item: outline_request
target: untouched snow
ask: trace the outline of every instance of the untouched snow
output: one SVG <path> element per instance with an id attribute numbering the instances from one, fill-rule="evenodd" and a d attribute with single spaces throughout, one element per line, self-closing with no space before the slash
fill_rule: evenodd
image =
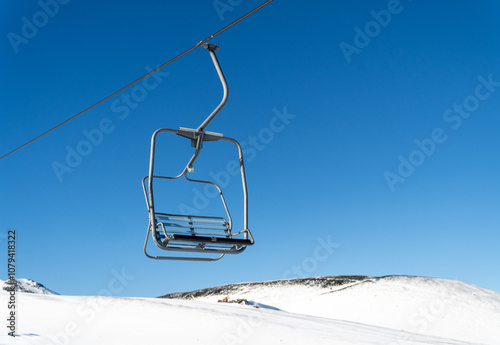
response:
<path id="1" fill-rule="evenodd" d="M 417 333 L 486 344 L 500 344 L 500 293 L 457 281 L 432 278 L 406 276 L 368 277 L 323 277 L 304 279 L 297 279 L 259 283 L 235 284 L 196 291 L 192 293 L 165 295 L 210 302 L 216 302 L 228 296 L 232 299 L 245 299 L 253 303 L 293 313 L 343 320 Z"/>
<path id="2" fill-rule="evenodd" d="M 363 344 L 383 345 L 394 344 L 467 344 L 462 342 L 440 339 L 401 332 L 365 325 L 250 307 L 216 304 L 194 301 L 114 298 L 106 297 L 100 300 L 86 297 L 50 296 L 26 294 L 22 296 L 22 316 L 20 336 L 13 340 L 7 336 L 0 336 L 1 343 L 22 344 L 73 344 L 77 345 L 100 344 L 112 345 L 137 344 L 207 344 L 211 345 L 228 344 L 336 344 L 340 345 Z"/>
<path id="3" fill-rule="evenodd" d="M 470 344 L 500 344 L 500 293 L 459 282 L 437 279 L 410 277 L 361 278 L 335 285 L 322 284 L 329 277 L 305 280 L 242 284 L 232 285 L 230 298 L 245 298 L 259 304 L 259 309 L 249 305 L 217 303 L 216 290 L 223 299 L 225 289 L 212 289 L 209 296 L 198 295 L 195 300 L 143 298 L 81 297 L 18 293 L 18 337 L 12 338 L 0 332 L 0 344 L 107 344 L 205 344 L 209 345 L 234 344 L 330 344 L 342 345 L 363 344 L 369 345 Z M 418 308 L 427 308 L 436 314 L 424 324 L 425 315 Z M 8 293 L 0 290 L 0 304 L 7 305 Z M 413 324 L 415 332 L 403 331 Z M 431 336 L 417 333 L 437 333 Z M 490 328 L 479 325 L 486 322 Z"/>

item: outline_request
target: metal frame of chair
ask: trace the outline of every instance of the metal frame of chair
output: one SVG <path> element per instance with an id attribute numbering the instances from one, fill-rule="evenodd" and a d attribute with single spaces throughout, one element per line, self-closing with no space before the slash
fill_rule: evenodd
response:
<path id="1" fill-rule="evenodd" d="M 149 222 L 144 247 L 144 253 L 149 258 L 163 260 L 203 261 L 215 261 L 220 259 L 226 254 L 238 254 L 244 251 L 246 247 L 254 244 L 254 239 L 248 227 L 248 194 L 242 148 L 236 140 L 226 137 L 219 133 L 205 131 L 205 129 L 226 104 L 228 97 L 228 86 L 215 53 L 219 46 L 207 43 L 203 45 L 209 52 L 223 87 L 223 97 L 220 103 L 196 130 L 182 127 L 178 129 L 162 128 L 155 131 L 152 137 L 149 170 L 149 174 L 143 178 L 142 183 L 149 215 Z M 233 223 L 221 188 L 215 182 L 192 179 L 187 174 L 194 171 L 193 165 L 198 157 L 203 146 L 203 142 L 220 140 L 232 143 L 236 146 L 238 153 L 243 192 L 243 230 L 233 233 L 232 229 Z M 215 187 L 219 192 L 227 217 L 213 216 L 185 215 L 157 212 L 155 208 L 153 185 L 155 179 L 175 180 L 182 177 L 193 183 L 209 184 Z M 160 133 L 172 133 L 190 140 L 195 152 L 180 174 L 173 176 L 160 176 L 154 174 L 156 139 Z M 163 250 L 178 252 L 210 254 L 210 257 L 200 256 L 159 256 L 147 254 L 147 246 L 150 232 L 155 244 Z M 213 258 L 214 254 L 219 256 Z"/>

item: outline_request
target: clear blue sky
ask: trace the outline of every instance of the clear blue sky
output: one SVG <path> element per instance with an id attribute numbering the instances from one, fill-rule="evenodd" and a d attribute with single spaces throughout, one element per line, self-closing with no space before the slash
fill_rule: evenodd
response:
<path id="1" fill-rule="evenodd" d="M 1 256 L 6 259 L 5 235 L 10 227 L 18 231 L 18 276 L 33 279 L 60 293 L 80 295 L 154 296 L 227 283 L 322 275 L 420 275 L 460 280 L 500 291 L 499 265 L 500 151 L 500 39 L 499 4 L 494 1 L 468 2 L 419 0 L 346 2 L 275 0 L 272 4 L 212 41 L 221 46 L 218 56 L 230 86 L 229 103 L 208 128 L 246 143 L 251 228 L 257 244 L 239 256 L 228 256 L 216 263 L 167 262 L 149 260 L 141 253 L 148 219 L 140 181 L 148 169 L 150 136 L 158 127 L 196 127 L 220 101 L 221 87 L 207 52 L 202 47 L 173 63 L 142 87 L 128 90 L 0 162 Z M 82 110 L 178 54 L 258 5 L 261 1 L 219 1 L 227 6 L 218 12 L 213 1 L 58 1 L 10 1 L 0 3 L 0 156 Z M 234 158 L 223 143 L 213 143 L 203 151 L 195 174 L 202 177 L 224 171 L 226 162 Z M 166 139 L 160 165 L 167 172 L 177 172 L 190 154 L 188 141 Z M 165 187 L 162 205 L 176 212 L 181 204 L 193 205 L 193 191 L 185 186 Z M 239 179 L 232 177 L 225 191 L 237 224 L 241 221 Z M 70 162 L 65 162 L 69 151 L 78 149 L 88 155 Z M 69 171 L 56 173 L 54 165 L 65 165 Z M 277 114 L 286 111 L 289 118 L 275 120 Z M 209 209 L 219 206 L 216 199 L 209 199 Z M 8 275 L 4 266 L 0 275 L 3 280 Z M 85 137 L 94 134 L 94 145 Z M 321 243 L 332 242 L 325 250 Z"/>

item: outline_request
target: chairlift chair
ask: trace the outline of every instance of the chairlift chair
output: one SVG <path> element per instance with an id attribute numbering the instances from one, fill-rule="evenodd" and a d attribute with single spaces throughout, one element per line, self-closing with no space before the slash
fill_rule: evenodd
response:
<path id="1" fill-rule="evenodd" d="M 237 141 L 222 134 L 204 130 L 226 104 L 228 97 L 228 86 L 215 53 L 219 46 L 207 43 L 203 45 L 209 52 L 223 87 L 223 97 L 221 102 L 197 129 L 186 128 L 182 127 L 178 129 L 163 128 L 156 130 L 152 136 L 149 170 L 149 174 L 143 178 L 142 183 L 149 215 L 149 222 L 144 247 L 144 253 L 149 258 L 163 260 L 205 261 L 215 261 L 220 259 L 226 254 L 240 254 L 248 247 L 254 244 L 254 239 L 248 227 L 248 196 L 242 149 Z M 200 153 L 204 142 L 221 140 L 233 143 L 238 151 L 243 193 L 243 230 L 233 233 L 232 229 L 233 223 L 224 197 L 221 189 L 215 182 L 192 179 L 187 175 L 195 170 L 193 166 Z M 183 177 L 191 183 L 210 184 L 218 190 L 227 217 L 179 214 L 157 211 L 155 207 L 153 188 L 155 179 L 175 180 Z M 181 173 L 175 176 L 159 176 L 154 174 L 155 152 L 156 139 L 160 133 L 172 133 L 190 140 L 195 151 Z M 155 244 L 163 250 L 177 252 L 211 254 L 198 256 L 154 256 L 147 253 L 147 246 L 150 232 Z"/>

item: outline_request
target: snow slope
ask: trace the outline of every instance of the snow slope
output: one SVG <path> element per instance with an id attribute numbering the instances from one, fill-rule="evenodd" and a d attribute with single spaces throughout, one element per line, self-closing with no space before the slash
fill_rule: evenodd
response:
<path id="1" fill-rule="evenodd" d="M 458 297 L 481 293 L 481 299 L 452 300 L 466 309 L 454 316 L 457 322 L 467 313 L 473 313 L 474 318 L 483 319 L 492 316 L 491 311 L 498 311 L 500 298 L 499 293 L 457 282 L 411 277 L 363 278 L 336 285 L 324 284 L 328 277 L 308 280 L 302 282 L 282 281 L 273 284 L 265 283 L 237 284 L 232 286 L 249 297 L 252 293 L 256 300 L 280 309 L 234 304 L 214 302 L 215 295 L 196 297 L 210 301 L 193 300 L 146 298 L 85 297 L 18 293 L 18 337 L 14 338 L 5 335 L 5 327 L 0 332 L 0 344 L 31 344 L 38 345 L 61 344 L 110 344 L 205 344 L 209 345 L 236 344 L 326 344 L 346 345 L 361 344 L 367 345 L 472 344 L 499 344 L 497 335 L 498 329 L 490 329 L 483 338 L 473 329 L 473 336 L 484 341 L 452 340 L 458 336 L 453 337 L 424 335 L 357 322 L 336 319 L 326 314 L 328 309 L 340 316 L 342 312 L 356 314 L 366 303 L 365 311 L 372 309 L 372 315 L 385 304 L 394 304 L 400 307 L 393 307 L 401 320 L 405 318 L 412 300 L 416 303 L 429 302 L 429 295 L 438 296 L 445 291 L 447 296 Z M 449 314 L 456 311 L 447 301 L 446 308 L 429 325 L 450 318 Z M 332 307 L 331 296 L 345 296 L 344 306 Z M 7 291 L 0 291 L 0 305 L 7 305 L 8 295 Z M 397 315 L 386 315 L 383 308 L 378 318 L 399 319 Z M 456 323 L 454 335 L 462 335 L 461 324 Z M 483 303 L 491 303 L 490 310 L 483 309 Z M 322 311 L 325 315 L 313 315 Z M 444 333 L 452 331 L 443 329 Z"/>
<path id="2" fill-rule="evenodd" d="M 23 294 L 20 299 L 22 313 L 19 336 L 14 339 L 7 336 L 0 336 L 0 343 L 5 344 L 33 344 L 37 345 L 58 344 L 86 345 L 163 344 L 205 344 L 210 345 L 235 344 L 327 344 L 350 345 L 354 344 L 375 345 L 462 344 L 466 343 L 418 335 L 343 321 L 333 320 L 237 305 L 226 305 L 192 301 L 158 299 L 96 298 Z"/>
<path id="3" fill-rule="evenodd" d="M 457 281 L 431 278 L 404 276 L 370 277 L 355 276 L 353 277 L 323 277 L 275 281 L 260 283 L 246 283 L 229 285 L 182 294 L 171 294 L 163 297 L 170 297 L 192 299 L 214 303 L 228 295 L 230 299 L 246 299 L 252 303 L 270 306 L 288 312 L 379 326 L 404 331 L 486 344 L 500 344 L 500 293 Z"/>

